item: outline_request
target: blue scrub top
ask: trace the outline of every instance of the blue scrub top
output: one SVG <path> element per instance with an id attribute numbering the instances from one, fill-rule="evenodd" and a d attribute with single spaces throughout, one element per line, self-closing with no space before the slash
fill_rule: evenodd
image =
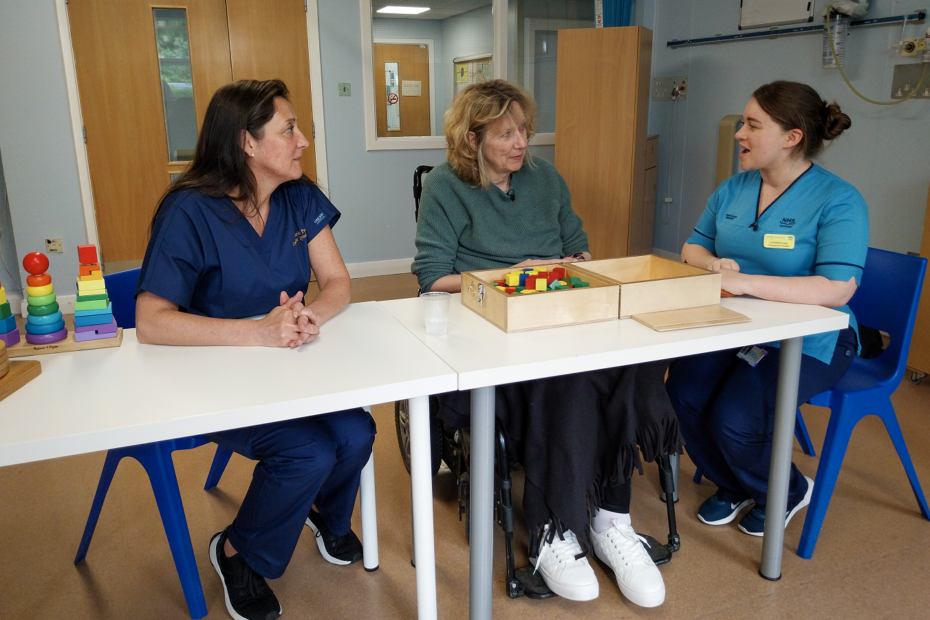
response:
<path id="1" fill-rule="evenodd" d="M 741 273 L 787 277 L 819 275 L 834 281 L 847 281 L 853 276 L 860 285 L 868 247 L 869 229 L 867 206 L 860 193 L 850 184 L 817 165 L 813 165 L 756 219 L 762 180 L 759 170 L 745 171 L 724 181 L 713 194 L 687 243 L 700 245 L 718 257 L 734 259 L 739 265 Z M 829 365 L 837 341 L 838 331 L 804 337 L 803 352 Z M 767 248 L 763 245 L 766 234 L 794 236 L 794 249 Z M 850 324 L 858 333 L 856 320 L 848 306 L 836 309 L 850 314 Z"/>
<path id="2" fill-rule="evenodd" d="M 267 313 L 279 304 L 281 290 L 292 296 L 299 291 L 306 292 L 311 274 L 308 244 L 327 224 L 332 228 L 341 214 L 316 186 L 302 180 L 282 184 L 272 194 L 265 228 L 261 237 L 229 198 L 213 198 L 196 191 L 185 190 L 167 196 L 154 226 L 144 259 L 136 292 L 147 291 L 177 304 L 182 311 L 217 318 L 244 318 Z"/>

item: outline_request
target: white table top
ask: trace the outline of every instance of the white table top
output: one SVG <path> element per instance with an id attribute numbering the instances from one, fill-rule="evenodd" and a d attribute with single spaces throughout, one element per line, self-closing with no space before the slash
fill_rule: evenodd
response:
<path id="1" fill-rule="evenodd" d="M 721 305 L 751 317 L 751 322 L 730 325 L 657 332 L 631 319 L 618 320 L 508 334 L 461 305 L 460 295 L 454 295 L 451 300 L 448 333 L 441 336 L 426 336 L 422 308 L 417 298 L 377 302 L 458 373 L 458 389 L 463 390 L 664 359 L 773 341 L 842 329 L 848 326 L 848 315 L 828 308 L 766 301 L 744 297 L 723 299 Z"/>
<path id="2" fill-rule="evenodd" d="M 125 330 L 121 347 L 32 357 L 42 362 L 42 374 L 0 403 L 0 466 L 21 463 L 277 421 L 454 390 L 457 386 L 455 373 L 375 302 L 353 304 L 325 324 L 318 339 L 296 349 L 249 347 L 183 347 L 139 345 L 134 330 Z"/>

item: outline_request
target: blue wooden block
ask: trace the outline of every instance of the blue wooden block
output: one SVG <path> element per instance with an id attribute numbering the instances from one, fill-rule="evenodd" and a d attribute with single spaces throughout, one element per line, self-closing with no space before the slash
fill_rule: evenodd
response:
<path id="1" fill-rule="evenodd" d="M 85 317 L 104 314 L 108 314 L 112 315 L 112 303 L 108 303 L 106 309 L 88 310 L 81 310 L 75 312 L 75 317 Z"/>
<path id="2" fill-rule="evenodd" d="M 15 316 L 10 316 L 0 320 L 0 333 L 7 333 L 17 328 Z"/>
<path id="3" fill-rule="evenodd" d="M 83 316 L 75 316 L 75 320 L 74 323 L 76 327 L 80 327 L 105 324 L 112 322 L 113 320 L 112 312 L 106 314 Z"/>

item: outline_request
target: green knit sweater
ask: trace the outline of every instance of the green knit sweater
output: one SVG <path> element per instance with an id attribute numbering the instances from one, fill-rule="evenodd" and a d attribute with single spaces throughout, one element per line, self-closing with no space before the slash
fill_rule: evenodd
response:
<path id="1" fill-rule="evenodd" d="M 588 250 L 588 241 L 580 218 L 573 212 L 568 188 L 564 180 L 550 163 L 540 158 L 534 158 L 535 169 L 526 165 L 512 175 L 511 186 L 514 193 L 514 200 L 493 184 L 488 189 L 474 188 L 457 176 L 447 162 L 436 167 L 426 176 L 420 206 L 416 238 L 417 252 L 412 268 L 423 291 L 429 291 L 436 280 L 444 276 L 468 271 L 507 267 L 529 259 L 545 259 L 560 258 Z"/>

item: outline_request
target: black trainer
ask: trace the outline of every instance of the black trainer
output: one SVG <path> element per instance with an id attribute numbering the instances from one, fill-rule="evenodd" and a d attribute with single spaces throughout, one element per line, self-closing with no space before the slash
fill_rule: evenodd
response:
<path id="1" fill-rule="evenodd" d="M 227 537 L 225 529 L 215 535 L 211 540 L 209 548 L 210 560 L 221 579 L 223 585 L 227 610 L 234 620 L 276 620 L 282 613 L 282 609 L 277 599 L 263 577 L 249 567 L 239 554 L 228 558 L 223 550 Z"/>
<path id="2" fill-rule="evenodd" d="M 333 535 L 325 524 L 320 514 L 311 509 L 305 524 L 313 531 L 319 549 L 322 555 L 328 562 L 338 565 L 348 565 L 363 559 L 363 547 L 355 533 L 350 529 L 348 533 L 342 536 Z"/>

